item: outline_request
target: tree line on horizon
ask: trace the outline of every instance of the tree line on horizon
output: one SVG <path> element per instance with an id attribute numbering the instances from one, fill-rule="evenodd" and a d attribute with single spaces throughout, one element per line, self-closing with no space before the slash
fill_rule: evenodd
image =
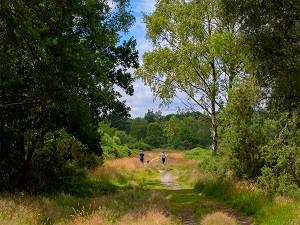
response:
<path id="1" fill-rule="evenodd" d="M 151 150 L 157 148 L 161 148 L 187 150 L 196 147 L 210 148 L 209 147 L 211 143 L 210 122 L 208 117 L 198 112 L 184 112 L 163 116 L 160 111 L 156 112 L 149 110 L 143 117 L 133 118 L 113 118 L 108 121 L 103 121 L 99 126 L 99 130 L 103 137 L 102 144 L 104 158 L 116 158 L 120 156 L 127 156 L 128 149 L 135 150 Z"/>

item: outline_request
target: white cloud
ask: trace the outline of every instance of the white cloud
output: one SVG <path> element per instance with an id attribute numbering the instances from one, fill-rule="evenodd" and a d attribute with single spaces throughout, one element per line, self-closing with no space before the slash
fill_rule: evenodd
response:
<path id="1" fill-rule="evenodd" d="M 125 100 L 127 105 L 131 108 L 130 114 L 134 117 L 140 117 L 144 116 L 148 109 L 152 109 L 155 111 L 161 110 L 164 115 L 177 112 L 179 108 L 185 108 L 185 104 L 183 102 L 187 100 L 182 93 L 179 93 L 179 97 L 174 99 L 174 101 L 167 107 L 160 107 L 161 102 L 159 98 L 156 98 L 148 86 L 144 85 L 143 80 L 136 80 L 133 85 L 134 87 L 134 96 L 127 96 L 121 91 L 123 94 L 122 100 Z M 136 18 L 136 22 L 134 26 L 130 30 L 128 34 L 126 34 L 127 37 L 134 36 L 137 42 L 137 48 L 139 52 L 139 60 L 142 64 L 142 56 L 145 52 L 153 49 L 152 43 L 146 39 L 146 27 L 143 21 L 143 13 L 149 13 L 153 11 L 155 7 L 156 0 L 131 0 L 131 5 L 133 13 Z"/>

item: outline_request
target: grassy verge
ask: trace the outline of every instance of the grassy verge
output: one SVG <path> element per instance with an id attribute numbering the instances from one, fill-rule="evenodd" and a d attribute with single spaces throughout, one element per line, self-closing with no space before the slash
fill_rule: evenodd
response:
<path id="1" fill-rule="evenodd" d="M 300 224 L 300 218 L 297 218 L 300 208 L 299 200 L 289 198 L 280 196 L 272 197 L 269 196 L 259 189 L 254 185 L 237 183 L 216 178 L 207 178 L 199 181 L 196 186 L 196 189 L 201 192 L 212 198 L 225 202 L 232 207 L 244 213 L 253 217 L 259 224 L 266 225 L 281 225 Z"/>
<path id="2" fill-rule="evenodd" d="M 69 195 L 62 194 L 50 196 L 38 196 L 4 195 L 0 197 L 0 225 L 27 225 L 53 224 L 68 225 L 103 224 L 107 225 L 114 224 L 136 224 L 144 224 L 142 220 L 150 217 L 154 218 L 154 224 L 175 224 L 174 220 L 167 214 L 167 203 L 161 194 L 157 192 L 130 189 L 92 198 L 81 198 Z"/>
<path id="3" fill-rule="evenodd" d="M 222 177 L 221 178 L 212 173 L 206 173 L 204 172 L 195 185 L 195 189 L 209 197 L 213 198 L 215 200 L 224 202 L 233 208 L 250 216 L 259 224 L 266 225 L 295 225 L 300 224 L 300 200 L 281 196 L 275 196 L 271 197 L 262 190 L 257 187 L 255 183 L 236 181 Z M 194 159 L 199 161 L 199 168 L 203 171 L 214 171 L 214 167 L 217 166 L 218 158 L 214 158 L 210 153 L 209 150 L 197 148 L 185 153 L 185 157 L 188 159 Z"/>
<path id="4" fill-rule="evenodd" d="M 58 194 L 33 196 L 25 194 L 4 194 L 0 195 L 0 225 L 50 225 L 54 224 L 65 225 L 82 225 L 101 224 L 110 225 L 114 224 L 119 225 L 140 225 L 149 224 L 150 220 L 152 225 L 170 224 L 178 224 L 178 222 L 169 212 L 169 204 L 164 193 L 158 190 L 153 191 L 149 189 L 159 189 L 159 179 L 157 178 L 158 172 L 145 166 L 140 164 L 136 158 L 127 157 L 122 159 L 113 160 L 107 162 L 89 175 L 88 179 L 79 181 L 71 185 L 72 189 L 69 194 L 62 193 Z"/>

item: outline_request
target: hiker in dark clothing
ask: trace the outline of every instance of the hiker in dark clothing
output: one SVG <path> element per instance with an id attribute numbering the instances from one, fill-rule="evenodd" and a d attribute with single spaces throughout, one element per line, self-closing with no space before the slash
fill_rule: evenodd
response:
<path id="1" fill-rule="evenodd" d="M 166 156 L 165 152 L 162 152 L 161 157 L 162 163 L 165 164 L 167 156 Z"/>
<path id="2" fill-rule="evenodd" d="M 141 163 L 144 163 L 144 152 L 142 150 L 141 153 L 140 152 L 139 156 Z"/>

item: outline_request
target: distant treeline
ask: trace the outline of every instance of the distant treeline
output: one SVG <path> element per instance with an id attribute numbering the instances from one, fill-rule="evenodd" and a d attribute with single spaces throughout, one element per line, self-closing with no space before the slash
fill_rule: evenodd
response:
<path id="1" fill-rule="evenodd" d="M 113 136 L 117 136 L 121 141 L 122 144 L 127 144 L 132 147 L 138 149 L 162 148 L 189 149 L 196 146 L 208 147 L 211 143 L 210 132 L 210 121 L 208 117 L 198 112 L 189 112 L 174 114 L 163 116 L 160 111 L 156 112 L 152 110 L 148 110 L 144 117 L 140 118 L 126 119 L 128 118 L 112 118 L 109 124 L 112 128 L 109 129 L 102 124 L 102 128 L 104 132 Z"/>

